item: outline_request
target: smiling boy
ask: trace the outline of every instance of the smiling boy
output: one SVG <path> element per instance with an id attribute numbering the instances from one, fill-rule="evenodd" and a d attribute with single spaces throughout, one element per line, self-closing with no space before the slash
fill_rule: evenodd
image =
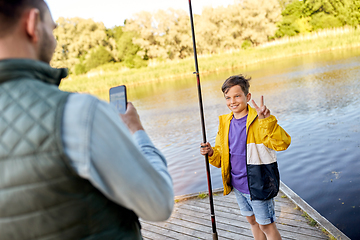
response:
<path id="1" fill-rule="evenodd" d="M 214 148 L 208 143 L 201 143 L 200 153 L 204 155 L 208 154 L 210 163 L 215 166 L 222 169 L 222 176 L 225 196 L 233 189 L 237 199 L 242 215 L 246 216 L 248 222 L 250 223 L 252 232 L 255 240 L 276 240 L 281 239 L 280 234 L 276 227 L 275 222 L 274 197 L 278 194 L 280 181 L 275 151 L 282 151 L 287 149 L 291 141 L 291 137 L 278 125 L 275 117 L 270 114 L 270 110 L 264 105 L 264 99 L 262 95 L 259 107 L 252 99 L 253 108 L 247 104 L 251 99 L 250 86 L 249 82 L 250 78 L 246 78 L 241 75 L 235 75 L 228 78 L 224 83 L 222 87 L 227 106 L 232 112 L 219 117 L 219 128 Z"/>

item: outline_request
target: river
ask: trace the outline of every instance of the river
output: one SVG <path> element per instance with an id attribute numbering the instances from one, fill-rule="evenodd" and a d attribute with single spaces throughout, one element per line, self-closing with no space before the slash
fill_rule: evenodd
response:
<path id="1" fill-rule="evenodd" d="M 214 145 L 218 124 L 218 116 L 229 112 L 221 91 L 222 82 L 229 76 L 241 73 L 252 77 L 250 91 L 254 100 L 260 102 L 260 96 L 264 95 L 265 104 L 277 118 L 279 123 L 292 137 L 292 142 L 287 151 L 277 153 L 281 180 L 319 212 L 352 239 L 360 239 L 360 72 L 360 49 L 350 49 L 314 54 L 269 61 L 231 71 L 201 76 L 207 137 L 209 142 Z M 195 75 L 193 78 L 147 85 L 128 89 L 128 98 L 137 107 L 145 128 L 155 144 L 164 154 L 168 161 L 168 166 L 174 183 L 175 195 L 201 192 L 207 190 L 207 186 L 204 157 L 199 154 L 199 146 L 202 139 L 196 80 Z M 211 166 L 213 188 L 221 188 L 222 184 L 220 169 Z M 201 58 L 199 58 L 199 66 L 201 75 Z"/>

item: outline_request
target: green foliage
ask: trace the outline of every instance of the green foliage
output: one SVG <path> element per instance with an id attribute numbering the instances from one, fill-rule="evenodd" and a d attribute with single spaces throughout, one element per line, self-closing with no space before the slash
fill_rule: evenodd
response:
<path id="1" fill-rule="evenodd" d="M 303 36 L 298 36 L 286 41 L 283 39 L 272 42 L 268 47 L 264 46 L 260 47 L 226 53 L 203 56 L 200 63 L 201 73 L 204 75 L 215 71 L 219 71 L 239 68 L 269 60 L 275 61 L 279 58 L 286 58 L 303 54 L 320 53 L 326 51 L 334 51 L 334 49 L 341 49 L 355 47 L 359 47 L 360 37 L 360 29 L 343 28 L 334 30 L 323 30 L 320 34 L 316 33 Z M 188 58 L 177 61 L 169 61 L 153 64 L 145 68 L 133 69 L 124 69 L 123 62 L 111 63 L 100 66 L 94 70 L 94 76 L 81 75 L 79 76 L 71 76 L 72 81 L 66 79 L 61 82 L 60 89 L 67 91 L 85 92 L 96 95 L 102 99 L 108 100 L 108 89 L 114 86 L 124 84 L 130 86 L 147 84 L 148 82 L 165 81 L 169 81 L 169 84 L 174 84 L 185 78 L 189 78 L 193 79 L 194 63 L 193 58 Z"/>
<path id="2" fill-rule="evenodd" d="M 95 22 L 91 19 L 71 18 L 59 18 L 57 21 L 58 27 L 53 31 L 58 43 L 51 65 L 55 67 L 68 67 L 71 73 L 81 74 L 105 64 L 107 68 L 142 68 L 147 66 L 149 61 L 157 63 L 185 59 L 193 55 L 193 47 L 191 37 L 191 29 L 188 13 L 182 10 L 167 9 L 154 12 L 142 12 L 135 14 L 133 18 L 127 20 L 124 26 L 117 26 L 107 30 L 102 22 Z M 314 32 L 320 29 L 338 27 L 346 25 L 358 26 L 360 22 L 360 0 L 234 0 L 234 4 L 226 7 L 208 7 L 204 9 L 201 15 L 195 15 L 194 20 L 197 43 L 197 51 L 199 55 L 214 54 L 244 50 L 258 46 L 276 38 Z M 108 64 L 114 61 L 119 64 Z"/>
<path id="3" fill-rule="evenodd" d="M 136 55 L 128 55 L 124 60 L 124 65 L 129 68 L 137 68 L 146 67 L 147 65 L 147 61 L 143 60 L 140 56 Z"/>
<path id="4" fill-rule="evenodd" d="M 339 27 L 343 26 L 342 22 L 336 17 L 332 15 L 325 14 L 324 12 L 319 12 L 319 13 L 312 15 L 312 18 L 310 22 L 314 30 L 323 29 L 328 28 Z"/>
<path id="5" fill-rule="evenodd" d="M 252 46 L 252 44 L 250 40 L 247 40 L 243 41 L 243 42 L 241 46 L 242 49 L 247 49 Z"/>
<path id="6" fill-rule="evenodd" d="M 194 15 L 194 22 L 197 39 L 197 52 L 200 54 L 212 54 L 241 48 L 244 41 L 246 42 L 243 47 L 248 48 L 250 42 L 252 47 L 265 42 L 276 32 L 276 22 L 279 20 L 281 11 L 278 0 L 237 0 L 234 4 L 227 7 L 220 7 L 214 8 L 208 7 L 204 9 L 201 15 Z M 139 33 L 133 40 L 133 43 L 141 47 L 138 53 L 142 58 L 170 60 L 186 58 L 193 55 L 191 36 L 191 28 L 188 13 L 181 10 L 176 10 L 170 9 L 166 11 L 160 9 L 157 13 L 143 12 L 135 15 L 134 18 L 127 21 L 124 31 L 129 31 Z"/>
<path id="7" fill-rule="evenodd" d="M 294 0 L 282 0 L 278 0 L 279 4 L 279 5 L 281 8 L 281 10 L 284 10 L 287 5 L 294 1 Z M 299 1 L 297 0 L 295 0 L 295 1 Z"/>
<path id="8" fill-rule="evenodd" d="M 132 39 L 135 38 L 136 34 L 133 32 L 124 32 L 117 42 L 118 50 L 118 57 L 120 61 L 124 61 L 127 59 L 132 58 L 132 56 L 135 56 L 140 49 L 141 48 L 137 45 L 133 44 Z"/>
<path id="9" fill-rule="evenodd" d="M 137 53 L 144 59 L 181 59 L 189 56 L 192 52 L 191 29 L 190 27 L 188 14 L 182 10 L 176 10 L 170 9 L 166 11 L 160 9 L 157 13 L 152 13 L 144 11 L 134 15 L 134 18 L 129 20 L 125 26 L 125 31 L 132 32 L 136 32 L 137 36 L 133 39 L 133 43 L 140 47 L 142 49 Z"/>
<path id="10" fill-rule="evenodd" d="M 86 66 L 82 63 L 79 63 L 75 65 L 74 70 L 74 74 L 77 75 L 83 74 L 87 72 Z"/>
<path id="11" fill-rule="evenodd" d="M 300 33 L 300 29 L 299 22 L 296 22 L 303 17 L 303 13 L 302 13 L 305 6 L 304 5 L 303 1 L 294 1 L 286 6 L 286 7 L 281 13 L 283 17 L 282 21 L 277 24 L 278 28 L 278 29 L 275 34 L 276 37 L 290 36 L 294 36 Z"/>
<path id="12" fill-rule="evenodd" d="M 60 18 L 56 21 L 58 26 L 54 31 L 54 35 L 57 40 L 57 45 L 52 61 L 52 66 L 57 67 L 67 67 L 72 71 L 75 65 L 80 63 L 80 58 L 86 56 L 89 51 L 97 46 L 106 44 L 104 40 L 106 39 L 105 27 L 103 23 L 99 23 L 95 22 L 91 19 L 71 18 Z"/>
<path id="13" fill-rule="evenodd" d="M 283 20 L 277 24 L 279 29 L 275 32 L 275 37 L 292 36 L 299 34 L 306 33 L 320 29 L 333 28 L 339 27 L 347 25 L 356 26 L 360 23 L 360 0 L 351 1 L 353 0 L 304 0 L 302 1 L 294 1 L 287 5 L 282 12 Z"/>
<path id="14" fill-rule="evenodd" d="M 313 227 L 318 225 L 318 223 L 305 212 L 303 212 L 302 216 L 306 218 L 308 220 L 308 224 L 311 226 L 313 226 Z"/>
<path id="15" fill-rule="evenodd" d="M 199 193 L 198 196 L 198 198 L 203 199 L 209 196 L 208 195 L 207 193 Z"/>
<path id="16" fill-rule="evenodd" d="M 108 39 L 112 38 L 116 40 L 114 41 L 117 41 L 122 37 L 123 33 L 123 27 L 121 26 L 115 26 L 114 28 L 110 29 L 106 29 L 106 33 L 108 37 Z"/>
<path id="17" fill-rule="evenodd" d="M 98 46 L 98 47 L 91 51 L 89 56 L 88 57 L 85 62 L 86 69 L 89 71 L 89 70 L 97 67 L 103 64 L 114 61 L 114 59 L 110 52 L 106 50 L 104 46 Z"/>

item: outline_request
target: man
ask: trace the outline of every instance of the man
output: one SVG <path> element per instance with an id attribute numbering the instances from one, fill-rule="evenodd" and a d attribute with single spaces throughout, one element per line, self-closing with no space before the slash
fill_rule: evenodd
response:
<path id="1" fill-rule="evenodd" d="M 138 216 L 146 220 L 155 221 L 165 220 L 170 216 L 173 206 L 173 198 L 172 181 L 167 169 L 165 158 L 154 146 L 144 131 L 135 108 L 129 102 L 127 112 L 120 118 L 113 107 L 89 95 L 68 93 L 58 90 L 57 86 L 67 73 L 65 69 L 54 69 L 49 66 L 56 44 L 52 31 L 56 27 L 46 3 L 42 0 L 0 0 L 0 240 L 20 239 L 141 239 Z"/>

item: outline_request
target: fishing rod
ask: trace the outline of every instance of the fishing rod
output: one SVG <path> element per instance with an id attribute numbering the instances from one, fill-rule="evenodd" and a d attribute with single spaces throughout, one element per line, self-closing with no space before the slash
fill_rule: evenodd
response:
<path id="1" fill-rule="evenodd" d="M 198 93 L 200 110 L 201 120 L 203 138 L 203 142 L 206 143 L 207 142 L 206 137 L 205 125 L 203 107 L 202 96 L 201 92 L 200 77 L 198 66 L 196 47 L 195 35 L 192 10 L 191 1 L 192 0 L 189 0 L 189 5 L 190 17 L 192 33 L 193 48 L 194 52 L 195 66 L 196 72 L 193 73 L 196 74 L 197 80 Z M 208 153 L 205 156 L 205 162 L 207 175 L 208 189 L 211 214 L 212 228 L 213 234 L 212 232 L 213 240 L 218 240 L 218 236 L 217 235 L 215 217 L 213 201 L 212 187 L 211 180 L 210 169 L 208 157 Z"/>

